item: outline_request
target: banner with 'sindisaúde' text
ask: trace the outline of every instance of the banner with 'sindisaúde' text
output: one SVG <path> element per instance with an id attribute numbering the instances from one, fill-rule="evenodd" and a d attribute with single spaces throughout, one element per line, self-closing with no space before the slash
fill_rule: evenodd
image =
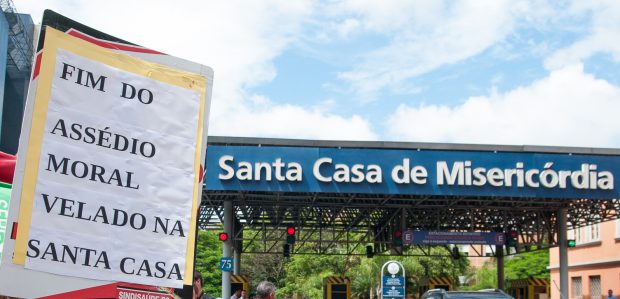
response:
<path id="1" fill-rule="evenodd" d="M 1 263 L 1 259 L 3 252 L 3 244 L 5 236 L 7 229 L 7 220 L 11 189 L 11 185 L 0 181 L 0 265 Z"/>

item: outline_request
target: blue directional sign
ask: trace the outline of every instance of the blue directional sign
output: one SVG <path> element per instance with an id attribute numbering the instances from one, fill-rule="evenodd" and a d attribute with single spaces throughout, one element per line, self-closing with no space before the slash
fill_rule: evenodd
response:
<path id="1" fill-rule="evenodd" d="M 402 276 L 383 276 L 383 287 L 385 288 L 393 286 L 399 287 L 403 287 L 404 285 L 404 277 Z"/>
<path id="2" fill-rule="evenodd" d="M 404 296 L 405 292 L 404 287 L 397 287 L 393 286 L 391 287 L 384 287 L 383 290 L 383 298 L 404 298 Z"/>
<path id="3" fill-rule="evenodd" d="M 224 257 L 220 259 L 220 265 L 219 269 L 223 271 L 227 271 L 229 272 L 233 271 L 233 267 L 234 263 L 233 258 L 229 257 Z"/>
<path id="4" fill-rule="evenodd" d="M 403 232 L 403 243 L 406 245 L 416 244 L 414 245 L 436 245 L 459 244 L 495 245 L 505 245 L 505 238 L 504 233 L 498 232 L 460 232 L 438 231 L 417 231 L 407 230 Z"/>

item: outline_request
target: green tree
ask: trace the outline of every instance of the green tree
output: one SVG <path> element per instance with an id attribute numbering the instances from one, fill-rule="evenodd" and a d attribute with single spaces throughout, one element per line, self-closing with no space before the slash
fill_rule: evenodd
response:
<path id="1" fill-rule="evenodd" d="M 476 270 L 474 276 L 476 284 L 466 288 L 467 289 L 475 290 L 491 288 L 495 288 L 498 286 L 497 279 L 497 269 L 494 260 L 485 263 L 481 268 Z"/>
<path id="2" fill-rule="evenodd" d="M 513 256 L 506 261 L 505 270 L 505 276 L 506 280 L 510 280 L 521 279 L 530 277 L 545 278 L 549 278 L 550 274 L 547 268 L 549 264 L 549 250 L 539 250 L 528 252 L 524 252 Z"/>
<path id="3" fill-rule="evenodd" d="M 242 253 L 240 274 L 247 276 L 250 281 L 250 293 L 253 293 L 259 283 L 265 280 L 270 281 L 276 284 L 276 286 L 281 286 L 285 276 L 285 267 L 286 261 L 281 254 Z M 264 249 L 262 246 L 274 246 L 274 248 L 282 248 L 283 242 L 278 242 L 266 244 L 259 241 L 244 244 L 244 250 L 251 252 L 259 252 Z M 261 231 L 246 229 L 244 232 L 244 238 L 251 239 L 260 239 Z"/>
<path id="4" fill-rule="evenodd" d="M 396 260 L 403 264 L 406 273 L 407 283 L 406 294 L 417 293 L 419 289 L 419 281 L 424 278 L 433 277 L 449 277 L 454 281 L 458 282 L 458 277 L 466 273 L 469 266 L 469 260 L 465 257 L 455 260 L 448 256 L 448 252 L 445 247 L 436 246 L 438 247 L 427 247 L 423 250 L 417 247 L 411 247 L 406 249 L 405 253 L 410 254 L 418 254 L 421 256 L 376 256 L 371 259 L 364 259 L 356 266 L 350 270 L 352 281 L 352 293 L 356 298 L 365 299 L 379 298 L 380 294 L 381 274 L 381 269 L 384 264 L 391 260 Z"/>
<path id="5" fill-rule="evenodd" d="M 196 258 L 195 269 L 201 273 L 203 278 L 203 288 L 206 293 L 218 298 L 221 293 L 221 272 L 219 269 L 219 259 L 222 254 L 222 244 L 218 238 L 218 232 L 214 231 L 205 231 L 199 230 L 198 235 L 196 249 Z"/>
<path id="6" fill-rule="evenodd" d="M 250 279 L 250 293 L 253 293 L 259 283 L 265 280 L 273 282 L 278 286 L 282 286 L 281 282 L 284 281 L 285 273 L 285 266 L 286 262 L 282 255 L 278 254 L 259 254 L 245 253 L 242 255 L 241 268 L 241 273 Z"/>
<path id="7" fill-rule="evenodd" d="M 322 291 L 323 279 L 328 276 L 339 276 L 346 275 L 347 269 L 352 265 L 359 263 L 358 258 L 338 255 L 294 255 L 286 265 L 286 275 L 279 291 L 279 295 L 295 295 L 307 298 L 322 298 Z"/>
<path id="8" fill-rule="evenodd" d="M 411 286 L 408 292 L 418 292 L 420 287 L 419 283 L 423 278 L 438 277 L 447 277 L 451 279 L 455 287 L 458 286 L 460 276 L 467 274 L 469 267 L 469 259 L 464 256 L 458 259 L 453 259 L 450 255 L 450 250 L 446 247 L 434 246 L 423 250 L 415 247 L 410 249 L 410 253 L 422 254 L 425 252 L 431 254 L 424 256 L 418 256 L 410 257 L 405 261 L 405 265 L 408 275 L 412 280 Z"/>
<path id="9" fill-rule="evenodd" d="M 547 266 L 549 265 L 549 250 L 536 250 L 534 251 L 520 253 L 512 256 L 508 256 L 505 258 L 504 275 L 506 282 L 511 280 L 522 279 L 530 277 L 545 278 L 549 278 L 550 276 Z M 477 270 L 475 276 L 476 284 L 468 288 L 474 290 L 486 288 L 493 288 L 497 287 L 497 275 L 496 260 L 492 259 L 481 268 Z"/>
<path id="10" fill-rule="evenodd" d="M 362 255 L 346 256 L 347 249 L 344 245 L 334 244 L 327 251 L 333 255 L 293 254 L 287 260 L 280 254 L 261 254 L 243 253 L 241 261 L 241 273 L 250 279 L 250 289 L 251 294 L 260 281 L 267 280 L 274 282 L 278 287 L 278 297 L 282 298 L 286 295 L 291 295 L 297 298 L 322 299 L 323 279 L 328 276 L 346 276 L 350 278 L 353 297 L 363 299 L 375 299 L 380 297 L 381 268 L 388 260 L 396 260 L 402 263 L 406 270 L 408 294 L 418 291 L 418 283 L 422 278 L 442 276 L 449 277 L 458 283 L 458 277 L 466 273 L 470 261 L 465 257 L 455 260 L 450 257 L 447 248 L 441 246 L 420 248 L 412 246 L 406 249 L 406 254 L 430 255 L 428 256 L 401 256 L 377 255 L 373 258 L 369 259 Z M 198 239 L 197 262 L 197 268 L 203 275 L 207 292 L 216 296 L 221 293 L 221 272 L 218 267 L 222 244 L 217 238 L 217 232 L 208 232 L 200 231 Z M 266 244 L 259 242 L 244 244 L 246 251 L 260 251 L 260 246 L 279 248 L 284 244 L 284 239 L 280 241 L 271 241 Z M 294 246 L 308 246 L 308 248 L 295 248 L 301 252 L 312 252 L 311 247 L 317 244 L 309 242 L 305 243 L 299 242 Z M 244 230 L 244 238 L 253 239 L 254 235 L 261 231 Z"/>
<path id="11" fill-rule="evenodd" d="M 352 296 L 356 298 L 372 299 L 377 297 L 377 290 L 380 286 L 380 273 L 381 265 L 378 264 L 378 260 L 374 258 L 372 259 L 365 258 L 361 260 L 360 264 L 353 268 L 350 272 Z"/>

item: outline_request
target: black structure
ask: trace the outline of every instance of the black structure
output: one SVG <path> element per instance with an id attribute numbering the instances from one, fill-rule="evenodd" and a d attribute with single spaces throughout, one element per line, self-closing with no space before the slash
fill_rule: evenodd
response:
<path id="1" fill-rule="evenodd" d="M 21 130 L 21 126 L 26 100 L 26 96 L 32 67 L 33 53 L 33 44 L 34 24 L 30 16 L 25 14 L 18 14 L 11 0 L 0 0 L 0 6 L 2 13 L 0 17 L 0 34 L 7 35 L 0 37 L 0 51 L 7 51 L 0 55 L 0 97 L 0 150 L 12 154 L 16 154 Z"/>

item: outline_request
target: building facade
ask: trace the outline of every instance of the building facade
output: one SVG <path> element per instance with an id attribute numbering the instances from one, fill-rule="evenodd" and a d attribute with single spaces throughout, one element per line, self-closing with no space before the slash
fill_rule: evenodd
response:
<path id="1" fill-rule="evenodd" d="M 617 298 L 620 292 L 620 219 L 613 220 L 575 229 L 568 231 L 568 239 L 576 240 L 576 247 L 568 249 L 568 286 L 569 298 L 564 299 L 601 299 L 606 297 L 608 289 L 612 289 Z M 550 250 L 551 294 L 551 299 L 560 299 L 559 284 L 559 250 L 557 247 Z"/>
<path id="2" fill-rule="evenodd" d="M 2 12 L 0 16 L 0 128 L 0 151 L 16 155 L 18 145 L 28 86 L 32 67 L 33 51 L 33 37 L 35 29 L 32 19 L 29 15 L 17 13 L 11 1 L 1 1 Z"/>

